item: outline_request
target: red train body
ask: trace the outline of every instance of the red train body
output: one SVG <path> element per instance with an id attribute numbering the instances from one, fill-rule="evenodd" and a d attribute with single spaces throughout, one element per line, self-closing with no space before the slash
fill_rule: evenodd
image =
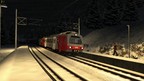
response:
<path id="1" fill-rule="evenodd" d="M 41 38 L 39 44 L 44 47 L 48 47 L 54 50 L 58 50 L 60 52 L 81 52 L 83 49 L 82 36 L 77 34 L 78 33 L 70 31 L 68 32 L 64 32 L 60 34 L 49 36 L 51 37 L 45 37 Z"/>

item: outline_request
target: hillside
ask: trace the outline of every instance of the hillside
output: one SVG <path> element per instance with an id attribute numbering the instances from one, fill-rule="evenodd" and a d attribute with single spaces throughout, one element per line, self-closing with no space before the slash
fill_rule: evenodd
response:
<path id="1" fill-rule="evenodd" d="M 114 48 L 113 47 L 114 43 L 117 43 L 117 50 L 118 56 L 123 57 L 129 57 L 128 48 L 127 50 L 128 46 L 128 27 L 123 25 L 124 26 L 120 25 L 122 26 L 108 27 L 102 29 L 96 30 L 92 32 L 85 36 L 83 42 L 84 40 L 84 44 L 87 44 L 87 47 L 85 47 L 85 51 L 93 52 L 98 53 L 110 55 L 113 55 Z M 140 59 L 144 60 L 144 27 L 143 27 L 144 25 L 140 24 L 142 25 L 132 25 L 130 28 L 130 56 L 131 58 Z"/>
<path id="2" fill-rule="evenodd" d="M 126 23 L 122 23 L 121 25 L 109 27 L 104 27 L 103 29 L 95 30 L 91 32 L 84 36 L 84 43 L 88 44 L 92 46 L 99 46 L 103 45 L 102 46 L 108 43 L 119 42 L 117 43 L 122 43 L 126 45 L 127 45 L 128 37 L 128 28 Z M 132 24 L 130 26 L 130 41 L 131 45 L 133 43 L 139 43 L 144 42 L 144 17 L 143 12 L 144 14 L 144 6 L 138 9 L 139 19 L 140 20 L 138 20 Z M 88 31 L 90 29 L 83 29 Z"/>
<path id="3" fill-rule="evenodd" d="M 102 46 L 108 43 L 112 43 L 116 42 L 121 43 L 127 45 L 128 37 L 128 27 L 125 25 L 126 26 L 122 25 L 120 26 L 107 27 L 102 29 L 96 30 L 90 33 L 84 37 L 84 43 L 88 44 L 92 46 Z M 134 25 L 130 26 L 130 41 L 131 45 L 133 43 L 139 43 L 144 42 L 144 35 L 143 37 L 144 33 L 144 29 L 143 25 Z"/>

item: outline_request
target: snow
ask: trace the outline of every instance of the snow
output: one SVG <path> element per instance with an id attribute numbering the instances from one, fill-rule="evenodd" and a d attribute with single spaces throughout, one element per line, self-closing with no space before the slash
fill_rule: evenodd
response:
<path id="1" fill-rule="evenodd" d="M 127 50 L 128 42 L 128 27 L 123 25 L 118 25 L 120 26 L 116 26 L 106 27 L 102 29 L 96 30 L 95 30 L 87 35 L 85 36 L 84 37 L 84 44 L 88 45 L 87 46 L 86 48 L 85 46 L 85 51 L 93 52 L 98 53 L 110 55 L 114 54 L 113 53 L 113 44 L 116 43 L 117 43 L 118 46 L 123 47 L 120 49 L 116 51 L 119 53 L 119 56 L 126 57 L 128 57 L 128 48 Z M 131 58 L 140 59 L 142 60 L 144 57 L 144 36 L 143 38 L 144 33 L 144 29 L 143 24 L 137 24 L 135 25 L 131 25 L 130 30 L 130 48 Z M 135 48 L 132 46 L 136 46 Z"/>
<path id="2" fill-rule="evenodd" d="M 3 60 L 0 64 L 0 81 L 51 81 L 51 80 L 41 68 L 38 64 L 34 59 L 30 53 L 27 49 L 28 49 L 28 46 L 22 46 L 20 47 L 15 51 L 8 56 L 7 59 Z"/>
<path id="3" fill-rule="evenodd" d="M 28 50 L 28 46 L 20 46 L 17 50 L 13 51 L 9 56 L 0 63 L 0 80 L 3 81 L 51 81 L 51 80 L 42 69 L 32 56 Z M 126 79 L 114 74 L 100 70 L 96 68 L 90 67 L 86 65 L 75 61 L 68 58 L 66 58 L 60 55 L 54 53 L 50 51 L 43 48 L 37 48 L 39 49 L 45 54 L 52 59 L 53 59 L 57 62 L 67 67 L 72 71 L 88 79 L 102 81 L 131 81 L 128 79 Z M 54 70 L 66 79 L 74 80 L 78 80 L 69 77 L 67 78 L 69 71 L 67 75 L 65 71 L 63 71 L 58 67 L 45 57 L 40 53 L 35 50 L 37 49 L 33 50 L 48 64 L 46 65 L 50 65 L 51 68 L 54 68 Z M 64 77 L 63 74 L 66 74 Z M 118 59 L 120 59 L 119 57 Z M 96 77 L 98 78 L 95 78 Z"/>
<path id="4" fill-rule="evenodd" d="M 2 60 L 12 52 L 14 51 L 14 48 L 8 47 L 6 48 L 1 48 L 0 51 L 0 62 Z"/>

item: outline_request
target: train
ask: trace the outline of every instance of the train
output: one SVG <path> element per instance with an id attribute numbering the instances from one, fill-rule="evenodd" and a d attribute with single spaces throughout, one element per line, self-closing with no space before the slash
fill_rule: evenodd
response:
<path id="1" fill-rule="evenodd" d="M 84 48 L 83 43 L 82 36 L 77 33 L 78 32 L 70 31 L 66 31 L 68 32 L 63 32 L 59 34 L 48 36 L 50 37 L 44 37 L 39 40 L 39 45 L 45 47 L 52 48 L 50 49 L 55 50 L 59 52 L 81 52 Z"/>

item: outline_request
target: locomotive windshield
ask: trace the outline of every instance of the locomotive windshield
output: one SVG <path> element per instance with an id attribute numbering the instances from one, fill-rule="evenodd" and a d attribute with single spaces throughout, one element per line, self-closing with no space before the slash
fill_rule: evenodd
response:
<path id="1" fill-rule="evenodd" d="M 74 44 L 82 44 L 81 38 L 78 36 L 71 36 L 69 40 L 69 43 Z"/>

